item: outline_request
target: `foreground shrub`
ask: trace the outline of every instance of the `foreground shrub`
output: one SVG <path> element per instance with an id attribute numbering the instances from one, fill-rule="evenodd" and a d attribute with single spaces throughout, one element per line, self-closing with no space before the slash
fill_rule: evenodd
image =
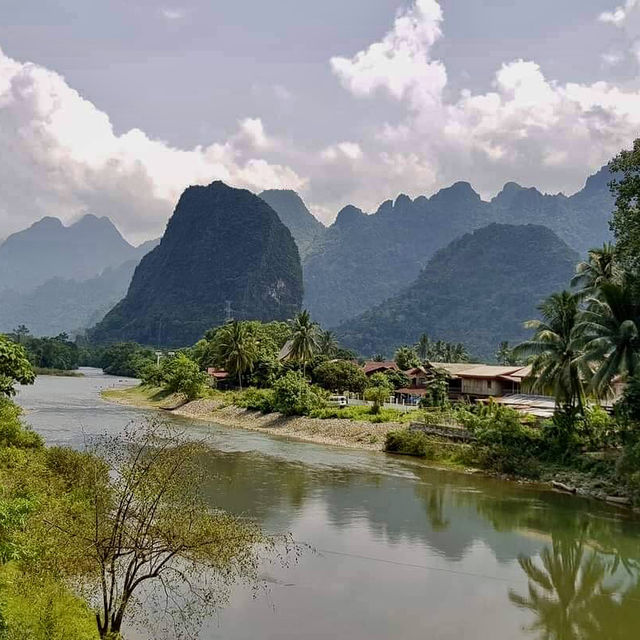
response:
<path id="1" fill-rule="evenodd" d="M 20 407 L 8 399 L 0 396 L 0 446 L 8 447 L 27 448 L 36 448 L 42 446 L 42 438 L 36 433 L 21 423 L 20 418 L 22 411 Z"/>
<path id="2" fill-rule="evenodd" d="M 274 391 L 270 389 L 259 389 L 251 387 L 247 389 L 240 395 L 236 401 L 237 405 L 244 408 L 260 411 L 264 413 L 270 413 L 274 411 Z"/>
<path id="3" fill-rule="evenodd" d="M 417 430 L 400 429 L 389 431 L 386 436 L 385 445 L 384 449 L 388 452 L 414 456 L 430 459 L 434 457 L 434 448 L 432 443 L 426 435 L 422 432 Z"/>
<path id="4" fill-rule="evenodd" d="M 274 384 L 273 391 L 273 406 L 275 410 L 287 415 L 309 415 L 313 410 L 320 409 L 326 406 L 326 401 L 322 390 L 309 384 L 307 380 L 297 371 L 289 371 Z"/>
<path id="5" fill-rule="evenodd" d="M 622 456 L 618 460 L 616 468 L 616 475 L 618 479 L 627 489 L 636 503 L 640 501 L 640 438 L 637 434 L 634 439 L 625 446 Z"/>
<path id="6" fill-rule="evenodd" d="M 200 371 L 198 364 L 184 354 L 180 353 L 172 359 L 166 359 L 163 363 L 162 370 L 164 381 L 164 388 L 170 393 L 178 393 L 184 396 L 188 400 L 192 400 L 203 395 L 208 379 L 208 375 L 204 372 Z"/>

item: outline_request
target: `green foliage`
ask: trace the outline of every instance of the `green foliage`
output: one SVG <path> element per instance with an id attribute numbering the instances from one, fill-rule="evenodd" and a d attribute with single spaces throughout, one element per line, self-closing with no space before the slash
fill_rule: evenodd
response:
<path id="1" fill-rule="evenodd" d="M 1 640 L 98 640 L 98 634 L 95 622 L 95 616 L 87 604 L 70 592 L 62 583 L 51 576 L 25 573 L 12 563 L 0 569 L 0 589 L 3 601 L 1 611 L 5 626 L 4 634 L 0 633 Z"/>
<path id="2" fill-rule="evenodd" d="M 637 426 L 640 426 L 640 373 L 630 378 L 624 391 L 623 396 L 616 407 L 626 420 Z"/>
<path id="3" fill-rule="evenodd" d="M 150 364 L 156 362 L 156 357 L 153 351 L 138 344 L 133 342 L 113 344 L 103 348 L 98 355 L 99 366 L 109 375 L 113 375 L 129 377 L 139 377 L 144 369 Z"/>
<path id="4" fill-rule="evenodd" d="M 405 422 L 410 421 L 411 415 L 407 412 L 403 412 L 390 408 L 383 408 L 377 413 L 373 412 L 372 407 L 359 405 L 343 407 L 329 406 L 311 411 L 310 417 L 321 419 L 335 419 L 350 420 L 377 423 Z"/>
<path id="5" fill-rule="evenodd" d="M 623 150 L 613 159 L 609 165 L 611 172 L 621 174 L 621 179 L 615 178 L 611 184 L 611 190 L 616 199 L 611 226 L 616 239 L 616 252 L 623 266 L 627 272 L 640 275 L 640 139 L 636 139 L 631 150 Z"/>
<path id="6" fill-rule="evenodd" d="M 516 357 L 532 357 L 532 391 L 544 394 L 553 394 L 558 405 L 566 412 L 582 408 L 585 391 L 584 387 L 589 371 L 583 359 L 580 344 L 576 337 L 576 333 L 580 317 L 579 299 L 568 291 L 551 294 L 539 307 L 543 319 L 528 321 L 527 326 L 535 330 L 534 337 L 515 348 Z"/>
<path id="7" fill-rule="evenodd" d="M 514 410 L 500 405 L 490 404 L 479 408 L 474 412 L 462 410 L 459 415 L 464 426 L 468 428 L 477 440 L 472 446 L 476 462 L 479 466 L 503 473 L 535 477 L 538 473 L 536 457 L 541 453 L 542 436 L 539 430 L 523 425 L 521 415 Z"/>
<path id="8" fill-rule="evenodd" d="M 514 348 L 511 348 L 508 341 L 502 341 L 499 345 L 498 349 L 495 354 L 495 359 L 497 363 L 506 366 L 512 365 L 516 365 L 521 364 L 517 356 L 514 352 Z"/>
<path id="9" fill-rule="evenodd" d="M 252 370 L 258 358 L 258 342 L 254 332 L 248 323 L 234 321 L 223 326 L 216 332 L 214 341 L 217 360 L 230 375 L 237 377 L 240 388 L 242 388 L 242 375 Z"/>
<path id="10" fill-rule="evenodd" d="M 236 405 L 245 408 L 262 412 L 266 414 L 275 411 L 274 405 L 275 403 L 275 392 L 271 389 L 261 389 L 250 387 L 244 391 L 235 402 Z"/>
<path id="11" fill-rule="evenodd" d="M 43 337 L 39 338 L 31 336 L 27 328 L 22 325 L 9 335 L 15 342 L 23 346 L 27 353 L 30 361 L 34 367 L 45 369 L 72 370 L 78 368 L 80 361 L 80 351 L 77 345 L 71 341 L 66 333 L 62 333 L 54 337 Z"/>
<path id="12" fill-rule="evenodd" d="M 22 412 L 20 407 L 5 397 L 0 396 L 0 447 L 37 448 L 42 445 L 42 439 L 38 434 L 23 425 L 20 420 L 20 416 Z"/>
<path id="13" fill-rule="evenodd" d="M 339 344 L 333 331 L 321 330 L 318 336 L 318 352 L 324 356 L 334 358 L 339 350 Z"/>
<path id="14" fill-rule="evenodd" d="M 371 386 L 365 390 L 364 398 L 368 401 L 373 402 L 372 411 L 375 414 L 379 414 L 384 404 L 389 401 L 389 398 L 393 391 L 391 387 L 386 385 L 375 386 Z"/>
<path id="15" fill-rule="evenodd" d="M 419 407 L 426 408 L 446 407 L 448 404 L 448 375 L 436 371 L 435 376 L 427 382 L 427 392 L 421 399 L 419 403 Z"/>
<path id="16" fill-rule="evenodd" d="M 407 375 L 402 371 L 397 370 L 393 369 L 389 369 L 381 373 L 386 379 L 389 386 L 395 389 L 405 388 L 409 386 L 410 381 Z"/>
<path id="17" fill-rule="evenodd" d="M 9 397 L 15 395 L 15 384 L 32 384 L 36 378 L 24 348 L 0 334 L 0 397 L 3 396 Z"/>
<path id="18" fill-rule="evenodd" d="M 434 449 L 431 440 L 421 430 L 398 429 L 389 431 L 386 436 L 384 449 L 388 452 L 413 456 L 430 459 L 434 457 Z"/>
<path id="19" fill-rule="evenodd" d="M 184 352 L 179 352 L 171 356 L 165 356 L 160 361 L 160 365 L 150 361 L 146 365 L 142 366 L 139 375 L 143 384 L 152 387 L 157 387 L 169 394 L 174 393 L 182 395 L 187 401 L 203 396 L 209 382 L 209 376 L 201 370 L 197 362 L 192 359 Z"/>
<path id="20" fill-rule="evenodd" d="M 300 364 L 303 368 L 303 374 L 306 370 L 306 366 L 310 363 L 314 356 L 319 350 L 319 344 L 320 330 L 318 324 L 312 321 L 308 311 L 304 310 L 296 316 L 291 323 L 291 339 L 287 356 L 287 359 Z"/>
<path id="21" fill-rule="evenodd" d="M 397 349 L 394 355 L 394 361 L 401 371 L 405 371 L 420 364 L 420 360 L 414 348 L 404 345 Z"/>
<path id="22" fill-rule="evenodd" d="M 274 394 L 273 402 L 273 406 L 275 410 L 286 415 L 306 415 L 316 409 L 319 409 L 325 406 L 326 402 L 324 394 L 320 389 L 309 384 L 303 375 L 295 371 L 289 371 L 274 384 L 273 390 Z"/>
<path id="23" fill-rule="evenodd" d="M 313 369 L 313 378 L 315 382 L 325 389 L 339 392 L 347 391 L 355 393 L 362 393 L 366 388 L 368 381 L 366 376 L 360 367 L 351 362 L 342 360 L 324 362 Z"/>
<path id="24" fill-rule="evenodd" d="M 606 392 L 611 382 L 616 375 L 633 377 L 636 373 L 640 373 L 640 300 L 629 280 L 621 283 L 606 282 L 599 285 L 597 297 L 591 298 L 589 306 L 582 314 L 580 323 L 578 327 L 579 335 L 584 351 L 584 360 L 597 366 L 591 382 L 591 387 L 597 393 L 602 394 Z"/>
<path id="25" fill-rule="evenodd" d="M 466 362 L 469 360 L 469 355 L 464 345 L 460 343 L 453 343 L 442 340 L 432 341 L 426 333 L 423 332 L 415 346 L 416 352 L 422 362 L 428 361 L 435 362 L 445 362 L 449 363 Z"/>
<path id="26" fill-rule="evenodd" d="M 635 502 L 640 501 L 640 437 L 636 435 L 625 447 L 622 455 L 619 459 L 616 468 L 618 478 L 629 491 L 633 497 Z"/>

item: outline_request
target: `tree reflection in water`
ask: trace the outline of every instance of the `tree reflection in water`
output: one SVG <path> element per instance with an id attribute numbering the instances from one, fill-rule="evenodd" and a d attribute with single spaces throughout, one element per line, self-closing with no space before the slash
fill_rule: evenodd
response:
<path id="1" fill-rule="evenodd" d="M 512 589 L 509 593 L 509 600 L 520 608 L 531 611 L 535 616 L 535 621 L 527 628 L 541 640 L 629 640 L 636 638 L 640 624 L 640 581 L 634 571 L 635 584 L 621 592 L 623 581 L 618 570 L 619 560 L 615 555 L 606 557 L 586 546 L 584 534 L 577 538 L 554 534 L 551 546 L 547 546 L 541 553 L 539 561 L 524 557 L 519 558 L 519 564 L 529 580 L 528 593 L 525 597 Z"/>

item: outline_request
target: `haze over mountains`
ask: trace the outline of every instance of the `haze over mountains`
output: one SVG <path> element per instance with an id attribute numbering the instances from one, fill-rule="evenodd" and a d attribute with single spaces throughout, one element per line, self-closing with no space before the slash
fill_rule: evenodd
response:
<path id="1" fill-rule="evenodd" d="M 354 206 L 344 207 L 328 229 L 311 214 L 297 193 L 287 190 L 267 190 L 258 196 L 217 182 L 205 187 L 189 187 L 181 198 L 160 246 L 143 261 L 129 288 L 129 282 L 140 259 L 155 243 L 131 247 L 108 219 L 87 216 L 67 228 L 55 218 L 45 218 L 0 244 L 0 332 L 24 323 L 38 335 L 78 330 L 92 326 L 129 292 L 92 334 L 101 341 L 130 340 L 181 347 L 198 339 L 204 330 L 227 317 L 227 300 L 236 318 L 282 319 L 298 310 L 304 281 L 304 305 L 324 327 L 337 327 L 347 343 L 370 355 L 375 351 L 389 353 L 394 345 L 412 338 L 415 322 L 401 328 L 389 315 L 420 317 L 418 332 L 429 332 L 435 339 L 466 340 L 478 355 L 492 355 L 498 340 L 522 338 L 521 322 L 534 314 L 536 305 L 553 284 L 567 285 L 566 264 L 610 238 L 608 223 L 613 203 L 607 184 L 611 177 L 606 167 L 587 180 L 584 188 L 573 196 L 549 195 L 510 182 L 490 201 L 483 201 L 467 182 L 459 182 L 430 196 L 412 199 L 405 195 L 383 202 L 375 213 L 368 216 Z M 450 303 L 456 317 L 448 319 L 444 305 L 437 316 L 427 310 L 428 299 L 441 300 L 445 288 L 456 289 L 456 283 L 445 284 L 447 273 L 465 273 L 466 287 L 482 291 L 485 279 L 469 270 L 469 252 L 449 247 L 446 261 L 438 252 L 454 240 L 496 222 L 494 239 L 489 233 L 472 234 L 478 268 L 507 292 L 519 289 L 529 302 L 502 309 L 499 320 L 483 319 L 496 330 L 484 326 L 485 338 L 455 324 L 474 304 L 472 294 Z M 482 262 L 489 256 L 498 257 L 492 244 L 503 243 L 508 251 L 513 244 L 503 225 L 544 225 L 529 228 L 521 250 L 534 246 L 541 256 L 547 250 L 564 257 L 540 277 L 509 253 L 502 265 Z M 406 309 L 401 299 L 411 299 L 414 306 Z"/>
<path id="2" fill-rule="evenodd" d="M 159 245 L 143 258 L 136 270 L 126 296 L 90 333 L 91 339 L 103 343 L 133 340 L 145 344 L 183 346 L 195 343 L 209 328 L 223 323 L 230 314 L 236 319 L 285 320 L 298 313 L 302 300 L 302 271 L 297 247 L 291 233 L 267 203 L 247 190 L 235 189 L 219 181 L 206 186 L 191 186 L 181 196 Z"/>
<path id="3" fill-rule="evenodd" d="M 64 226 L 58 218 L 45 217 L 24 230 L 11 235 L 0 246 L 0 291 L 10 289 L 24 293 L 54 277 L 81 281 L 97 276 L 107 267 L 117 267 L 129 260 L 140 259 L 149 248 L 148 242 L 138 248 L 130 245 L 107 217 L 98 217 L 88 214 L 70 226 Z"/>
<path id="4" fill-rule="evenodd" d="M 127 242 L 107 217 L 99 218 L 89 214 L 70 226 L 64 226 L 59 219 L 51 217 L 44 218 L 22 231 L 8 237 L 0 247 L 0 331 L 8 331 L 20 324 L 26 324 L 35 335 L 54 335 L 63 331 L 71 332 L 89 327 L 100 319 L 125 294 L 135 267 L 139 261 L 158 241 L 149 241 L 136 248 Z"/>

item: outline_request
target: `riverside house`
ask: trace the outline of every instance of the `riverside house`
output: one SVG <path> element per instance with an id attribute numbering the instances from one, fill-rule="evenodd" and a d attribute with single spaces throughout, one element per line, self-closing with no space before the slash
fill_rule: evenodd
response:
<path id="1" fill-rule="evenodd" d="M 443 375 L 447 378 L 449 398 L 453 400 L 464 399 L 475 401 L 493 397 L 497 398 L 522 392 L 524 379 L 530 374 L 530 367 L 459 363 L 447 363 L 431 362 L 419 367 L 415 367 L 405 372 L 410 381 L 409 387 L 396 390 L 395 395 L 397 401 L 406 404 L 416 404 L 423 396 L 427 394 L 430 382 L 438 375 Z"/>

